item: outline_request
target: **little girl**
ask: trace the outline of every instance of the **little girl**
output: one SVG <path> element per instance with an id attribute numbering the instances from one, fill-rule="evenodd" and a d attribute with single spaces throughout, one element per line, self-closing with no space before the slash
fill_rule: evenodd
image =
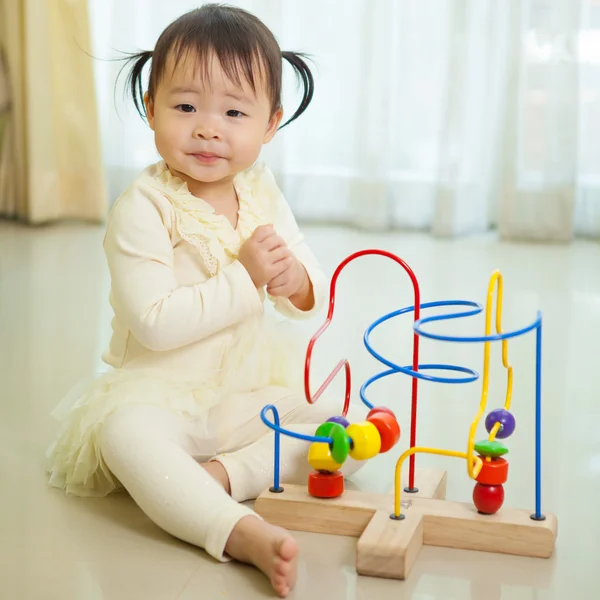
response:
<path id="1" fill-rule="evenodd" d="M 273 480 L 273 433 L 260 421 L 260 409 L 270 402 L 278 407 L 283 425 L 310 434 L 319 424 L 336 413 L 336 406 L 305 403 L 298 379 L 304 358 L 281 324 L 271 323 L 263 313 L 266 296 L 282 316 L 294 319 L 310 317 L 322 307 L 327 285 L 318 264 L 303 240 L 290 209 L 267 168 L 255 163 L 263 146 L 273 138 L 281 122 L 282 57 L 293 66 L 304 84 L 303 102 L 286 124 L 301 116 L 314 94 L 311 72 L 299 54 L 281 51 L 271 32 L 257 18 L 238 8 L 206 5 L 179 18 L 162 33 L 153 51 L 134 55 L 129 81 L 137 109 L 146 115 L 162 160 L 144 170 L 115 204 L 108 223 L 104 246 L 111 277 L 112 339 L 104 360 L 112 367 L 63 413 L 64 429 L 50 451 L 50 483 L 78 496 L 102 496 L 124 487 L 149 518 L 170 534 L 200 547 L 222 562 L 232 558 L 254 564 L 266 574 L 279 596 L 286 596 L 295 583 L 297 544 L 286 531 L 268 524 L 241 502 L 256 498 Z M 305 482 L 309 471 L 306 443 L 285 436 L 282 440 L 282 481 Z M 151 61 L 148 91 L 143 95 L 142 70 Z M 360 464 L 348 459 L 343 469 L 347 476 Z"/>

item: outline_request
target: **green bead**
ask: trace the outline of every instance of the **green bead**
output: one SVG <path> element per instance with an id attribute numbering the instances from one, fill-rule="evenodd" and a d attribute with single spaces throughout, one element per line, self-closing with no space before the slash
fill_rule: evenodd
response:
<path id="1" fill-rule="evenodd" d="M 486 439 L 475 443 L 474 448 L 480 455 L 485 457 L 496 458 L 508 453 L 508 448 L 503 444 L 497 441 L 490 441 Z"/>
<path id="2" fill-rule="evenodd" d="M 350 442 L 345 428 L 340 424 L 333 422 L 327 422 L 320 425 L 316 431 L 315 436 L 329 437 L 332 438 L 333 442 L 330 447 L 332 457 L 338 464 L 343 464 L 349 454 L 350 448 Z"/>

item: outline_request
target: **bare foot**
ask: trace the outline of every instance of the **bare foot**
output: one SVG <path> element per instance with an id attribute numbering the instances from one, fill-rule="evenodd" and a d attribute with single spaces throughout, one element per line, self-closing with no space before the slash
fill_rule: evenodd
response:
<path id="1" fill-rule="evenodd" d="M 239 561 L 252 564 L 261 570 L 269 579 L 276 593 L 281 597 L 286 597 L 296 584 L 296 560 L 298 549 L 296 541 L 286 530 L 269 524 L 249 514 L 241 519 L 234 528 L 229 538 L 225 548 L 226 553 Z"/>
<path id="2" fill-rule="evenodd" d="M 204 463 L 199 464 L 216 480 L 220 483 L 228 494 L 231 494 L 231 491 L 229 479 L 227 472 L 221 463 L 217 461 L 210 462 Z"/>

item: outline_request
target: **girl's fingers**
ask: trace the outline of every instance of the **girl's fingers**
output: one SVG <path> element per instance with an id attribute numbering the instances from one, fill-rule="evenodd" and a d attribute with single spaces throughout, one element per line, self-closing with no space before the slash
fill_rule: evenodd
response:
<path id="1" fill-rule="evenodd" d="M 286 248 L 285 240 L 275 233 L 274 232 L 271 236 L 267 236 L 261 243 L 263 249 L 270 252 L 280 248 Z"/>
<path id="2" fill-rule="evenodd" d="M 268 288 L 274 288 L 282 286 L 286 284 L 289 280 L 289 271 L 292 265 L 286 266 L 282 270 L 278 270 L 276 275 L 268 282 Z M 284 263 L 277 263 L 277 265 L 281 265 Z"/>
<path id="3" fill-rule="evenodd" d="M 261 225 L 256 228 L 253 233 L 252 236 L 256 241 L 260 243 L 264 243 L 268 239 L 272 237 L 280 237 L 275 235 L 275 231 L 272 225 Z"/>
<path id="4" fill-rule="evenodd" d="M 267 293 L 268 293 L 272 296 L 282 296 L 286 297 L 290 294 L 287 293 L 287 284 L 285 284 L 275 287 L 267 287 Z"/>

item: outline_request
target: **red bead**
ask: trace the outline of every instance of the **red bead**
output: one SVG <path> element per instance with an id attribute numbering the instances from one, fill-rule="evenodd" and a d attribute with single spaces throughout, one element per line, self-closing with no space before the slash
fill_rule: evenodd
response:
<path id="1" fill-rule="evenodd" d="M 375 407 L 368 412 L 367 416 L 367 420 L 373 415 L 377 413 L 386 413 L 390 415 L 395 418 L 396 418 L 394 413 L 389 408 L 381 406 L 377 407 Z"/>
<path id="2" fill-rule="evenodd" d="M 340 470 L 333 473 L 321 473 L 314 471 L 309 474 L 308 481 L 308 492 L 311 496 L 321 498 L 335 498 L 341 496 L 344 491 L 344 477 Z"/>
<path id="3" fill-rule="evenodd" d="M 482 467 L 480 472 L 476 479 L 477 482 L 487 485 L 501 485 L 507 482 L 508 474 L 508 462 L 502 458 L 497 458 L 487 461 L 484 457 L 480 457 L 482 460 Z"/>
<path id="4" fill-rule="evenodd" d="M 379 432 L 381 439 L 381 444 L 380 453 L 384 453 L 391 449 L 398 441 L 400 437 L 400 427 L 394 416 L 388 412 L 381 411 L 375 412 L 371 411 L 366 419 L 376 427 Z"/>
<path id="5" fill-rule="evenodd" d="M 480 513 L 490 515 L 496 513 L 502 506 L 504 499 L 504 489 L 502 485 L 485 485 L 478 482 L 473 489 L 473 502 L 475 506 Z"/>

